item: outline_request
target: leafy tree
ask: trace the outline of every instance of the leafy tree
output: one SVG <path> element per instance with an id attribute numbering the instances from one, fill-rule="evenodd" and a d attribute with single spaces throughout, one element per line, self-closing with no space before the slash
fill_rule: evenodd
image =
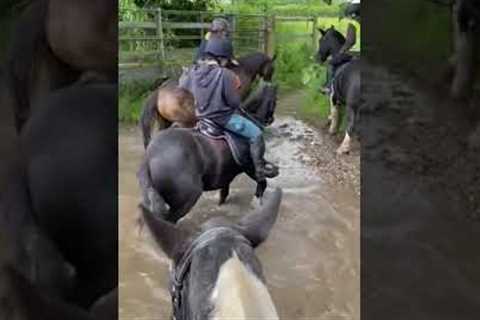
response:
<path id="1" fill-rule="evenodd" d="M 194 10 L 203 11 L 215 6 L 220 1 L 216 0 L 173 0 L 175 1 L 169 0 L 133 0 L 137 6 L 142 7 L 147 7 L 151 6 L 158 7 L 169 10 Z"/>

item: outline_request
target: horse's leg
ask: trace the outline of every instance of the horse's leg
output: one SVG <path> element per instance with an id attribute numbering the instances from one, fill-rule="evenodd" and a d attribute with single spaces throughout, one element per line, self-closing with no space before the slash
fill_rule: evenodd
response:
<path id="1" fill-rule="evenodd" d="M 219 205 L 223 205 L 225 203 L 230 191 L 230 184 L 228 184 L 220 190 L 220 196 Z"/>
<path id="2" fill-rule="evenodd" d="M 190 173 L 184 173 L 182 172 L 175 177 L 175 181 L 168 189 L 168 193 L 162 195 L 165 199 L 170 208 L 166 218 L 169 222 L 175 223 L 188 213 L 190 210 L 196 203 L 203 191 L 203 185 L 201 176 Z"/>
<path id="3" fill-rule="evenodd" d="M 173 123 L 164 118 L 160 115 L 158 115 L 157 120 L 158 126 L 158 130 L 161 130 L 166 129 L 173 126 L 176 126 L 176 123 Z"/>
<path id="4" fill-rule="evenodd" d="M 330 106 L 331 108 L 330 117 L 331 122 L 330 123 L 329 134 L 333 135 L 336 134 L 338 128 L 339 122 L 339 112 L 338 107 L 336 103 L 334 103 L 333 94 L 333 92 L 330 97 Z"/>
<path id="5" fill-rule="evenodd" d="M 355 112 L 351 104 L 348 104 L 346 110 L 347 108 L 347 126 L 344 140 L 340 146 L 337 150 L 337 154 L 345 154 L 350 152 L 351 146 L 351 137 L 353 134 L 355 121 L 356 119 Z"/>
<path id="6" fill-rule="evenodd" d="M 346 132 L 345 135 L 344 139 L 342 143 L 336 152 L 340 155 L 349 153 L 350 152 L 351 144 L 351 138 L 348 132 Z"/>
<path id="7" fill-rule="evenodd" d="M 202 188 L 193 187 L 176 196 L 175 196 L 173 200 L 170 204 L 170 210 L 168 215 L 167 220 L 173 223 L 175 223 L 187 214 L 194 206 L 198 200 L 202 193 Z"/>

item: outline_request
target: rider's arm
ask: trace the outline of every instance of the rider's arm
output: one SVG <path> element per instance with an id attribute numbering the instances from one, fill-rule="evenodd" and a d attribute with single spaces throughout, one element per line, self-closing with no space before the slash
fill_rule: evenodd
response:
<path id="1" fill-rule="evenodd" d="M 223 78 L 224 84 L 224 90 L 223 94 L 225 100 L 228 105 L 234 108 L 238 108 L 241 103 L 241 98 L 239 93 L 239 89 L 240 81 L 236 75 L 232 71 L 225 69 L 225 74 Z"/>

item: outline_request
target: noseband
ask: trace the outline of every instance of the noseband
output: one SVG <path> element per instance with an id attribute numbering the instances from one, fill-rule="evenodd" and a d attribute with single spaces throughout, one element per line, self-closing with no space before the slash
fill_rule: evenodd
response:
<path id="1" fill-rule="evenodd" d="M 213 243 L 217 241 L 221 241 L 227 239 L 232 240 L 237 240 L 247 245 L 251 246 L 250 241 L 236 231 L 228 227 L 215 227 L 204 232 L 197 237 L 191 244 L 176 265 L 171 269 L 170 276 L 170 291 L 172 302 L 172 306 L 173 310 L 172 315 L 172 320 L 186 320 L 186 299 L 187 293 L 183 289 L 185 281 L 190 270 L 192 259 L 195 253 Z"/>

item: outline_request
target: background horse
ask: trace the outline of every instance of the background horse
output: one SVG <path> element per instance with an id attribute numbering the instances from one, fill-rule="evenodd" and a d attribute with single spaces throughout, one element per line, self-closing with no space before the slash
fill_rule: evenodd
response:
<path id="1" fill-rule="evenodd" d="M 281 190 L 277 189 L 271 194 L 267 194 L 264 205 L 255 212 L 246 215 L 237 223 L 230 222 L 223 218 L 211 219 L 202 225 L 199 232 L 192 233 L 157 217 L 152 213 L 153 208 L 148 205 L 142 205 L 143 217 L 155 240 L 173 262 L 173 272 L 171 278 L 173 303 L 173 315 L 175 319 L 279 319 L 277 312 L 266 286 L 261 264 L 254 252 L 255 248 L 265 241 L 277 218 L 282 195 Z M 166 210 L 165 203 L 159 203 L 162 211 Z"/>
<path id="2" fill-rule="evenodd" d="M 454 54 L 450 61 L 453 65 L 454 72 L 450 90 L 452 98 L 469 98 L 472 94 L 474 86 L 478 63 L 480 19 L 480 2 L 473 0 L 458 0 L 453 3 L 452 12 L 452 17 L 454 33 Z"/>
<path id="3" fill-rule="evenodd" d="M 117 286 L 118 259 L 117 244 L 117 124 L 115 115 L 117 111 L 117 85 L 82 85 L 56 91 L 36 103 L 35 108 L 21 135 L 21 146 L 25 159 L 26 177 L 36 223 L 57 247 L 63 258 L 75 269 L 75 283 L 68 300 L 84 308 L 90 307 L 93 302 Z"/>
<path id="4" fill-rule="evenodd" d="M 220 196 L 220 205 L 225 201 L 229 193 L 229 185 L 237 175 L 244 172 L 255 181 L 255 171 L 253 165 L 245 167 L 237 164 L 229 147 L 223 139 L 213 139 L 206 136 L 196 130 L 183 128 L 172 128 L 160 131 L 148 145 L 145 156 L 140 167 L 138 174 L 139 183 L 144 196 L 153 191 L 165 200 L 169 206 L 169 213 L 165 218 L 170 221 L 175 222 L 184 216 L 195 204 L 203 191 L 221 189 Z M 266 85 L 264 91 L 263 103 L 270 110 L 262 121 L 263 126 L 272 121 L 276 103 L 276 86 Z M 257 188 L 257 197 L 261 196 Z"/>
<path id="5" fill-rule="evenodd" d="M 73 83 L 78 80 L 82 81 L 101 80 L 115 80 L 117 72 L 117 9 L 117 1 L 111 0 L 100 1 L 92 0 L 79 1 L 73 0 L 37 0 L 31 2 L 25 9 L 19 18 L 11 36 L 11 43 L 8 54 L 7 69 L 9 91 L 14 103 L 14 108 L 16 127 L 19 132 L 29 116 L 32 102 L 44 96 L 54 90 Z"/>
<path id="6" fill-rule="evenodd" d="M 353 134 L 360 104 L 361 91 L 360 86 L 360 61 L 355 59 L 353 61 L 347 62 L 338 68 L 334 77 L 332 88 L 334 88 L 330 94 L 330 107 L 331 107 L 329 119 L 331 121 L 329 131 L 332 135 L 337 132 L 340 121 L 339 105 L 345 105 L 347 113 L 347 125 L 345 137 L 341 145 L 337 150 L 338 154 L 348 153 L 350 150 L 351 137 Z M 325 31 L 321 30 L 322 36 L 319 42 L 318 60 L 323 64 L 330 55 L 334 58 L 340 53 L 345 46 L 346 41 L 345 37 L 332 26 Z"/>
<path id="7" fill-rule="evenodd" d="M 178 81 L 168 80 L 150 95 L 149 95 L 144 105 L 141 117 L 142 128 L 151 128 L 156 120 L 160 129 L 168 128 L 172 123 L 176 123 L 179 127 L 189 128 L 194 126 L 196 122 L 194 107 L 194 99 L 191 93 L 187 90 L 178 87 Z M 271 58 L 262 53 L 254 53 L 238 59 L 239 65 L 231 68 L 239 77 L 241 81 L 240 93 L 243 100 L 247 96 L 254 80 L 259 77 L 268 82 L 272 80 L 274 69 L 274 62 L 276 57 Z"/>
<path id="8" fill-rule="evenodd" d="M 188 90 L 178 87 L 176 82 L 170 81 L 165 85 L 170 87 L 166 90 L 167 94 L 151 95 L 147 100 L 140 119 L 140 124 L 143 136 L 144 146 L 146 148 L 151 139 L 152 126 L 156 120 L 160 124 L 159 129 L 163 129 L 171 125 L 171 121 L 166 121 L 164 117 L 159 115 L 157 106 L 162 106 L 163 114 L 168 116 L 178 127 L 186 128 L 190 128 L 194 127 L 197 121 L 195 114 L 193 96 Z M 259 119 L 267 119 L 267 124 L 273 123 L 273 114 L 272 114 L 269 101 L 275 99 L 277 87 L 269 84 L 265 82 L 261 82 L 255 91 L 253 91 L 243 104 L 243 108 L 251 115 Z M 178 106 L 173 110 L 172 106 Z M 161 123 L 166 124 L 162 126 Z"/>

